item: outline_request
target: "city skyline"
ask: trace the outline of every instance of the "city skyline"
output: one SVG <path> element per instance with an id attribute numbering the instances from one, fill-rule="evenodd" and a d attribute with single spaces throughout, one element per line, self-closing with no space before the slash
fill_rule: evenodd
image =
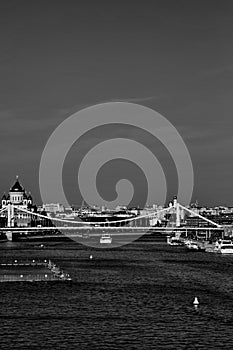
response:
<path id="1" fill-rule="evenodd" d="M 90 2 L 80 3 L 71 0 L 68 5 L 65 1 L 31 3 L 27 1 L 10 1 L 0 5 L 1 47 L 1 78 L 0 82 L 1 98 L 0 118 L 1 122 L 1 158 L 0 191 L 4 194 L 14 180 L 17 173 L 26 188 L 30 189 L 37 203 L 41 202 L 39 191 L 39 170 L 40 158 L 47 140 L 56 127 L 69 116 L 80 109 L 99 103 L 115 101 L 123 101 L 137 103 L 155 110 L 167 118 L 179 132 L 184 140 L 191 156 L 194 172 L 194 189 L 192 201 L 198 200 L 202 205 L 233 205 L 233 200 L 231 195 L 233 166 L 231 161 L 233 141 L 232 134 L 232 91 L 233 55 L 232 42 L 233 24 L 231 19 L 233 4 L 229 1 L 191 1 L 187 3 L 183 1 L 171 2 L 157 1 L 144 4 L 127 1 L 122 4 L 94 3 Z M 109 132 L 106 128 L 90 135 L 78 143 L 66 160 L 64 175 L 64 186 L 72 204 L 81 202 L 81 197 L 77 187 L 77 177 L 70 172 L 78 170 L 78 164 L 89 148 L 106 139 Z M 154 141 L 147 139 L 148 147 L 155 150 L 162 161 L 169 184 L 168 189 L 168 197 L 176 194 L 176 177 L 167 155 Z M 123 130 L 119 128 L 109 136 L 135 137 L 135 131 L 131 128 Z M 112 184 L 109 180 L 115 168 L 103 172 L 106 191 L 110 193 Z M 120 176 L 125 165 L 119 162 L 118 167 Z M 130 178 L 134 170 L 127 169 Z M 138 140 L 144 136 L 137 134 Z"/>
<path id="2" fill-rule="evenodd" d="M 21 180 L 17 174 L 14 180 L 11 184 L 8 189 L 3 192 L 1 198 L 3 200 L 5 200 L 5 206 L 7 203 L 7 199 L 11 200 L 10 199 L 10 193 L 14 188 L 19 187 L 18 191 L 24 193 L 24 199 L 33 201 L 33 197 L 31 191 L 24 187 L 24 186 Z M 192 207 L 200 208 L 204 209 L 207 208 L 211 209 L 220 208 L 232 208 L 233 210 L 233 204 L 228 206 L 226 206 L 219 204 L 212 207 L 208 206 L 203 203 L 199 203 L 197 199 L 195 200 L 197 201 L 190 203 L 191 208 Z M 55 203 L 50 202 L 46 203 L 41 202 L 39 203 L 34 203 L 36 207 L 37 206 L 47 206 L 54 205 L 58 207 L 60 206 L 64 209 L 68 209 L 69 207 L 65 208 L 64 204 L 62 203 Z M 87 202 L 86 204 L 84 200 L 83 200 L 81 204 L 74 203 L 70 203 L 71 207 L 75 208 L 78 207 L 84 207 L 84 208 L 89 206 Z M 161 204 L 155 202 L 150 204 L 146 202 L 146 207 L 163 207 L 163 205 L 159 205 Z M 99 206 L 94 203 L 91 204 L 93 205 L 90 205 L 93 209 L 97 209 L 104 210 L 103 208 L 107 209 L 107 210 L 111 208 L 106 207 L 102 206 L 104 207 Z M 164 204 L 164 207 L 168 207 L 171 202 L 178 197 L 174 195 L 172 199 L 171 197 L 168 202 Z M 117 210 L 121 207 L 126 209 L 127 205 L 123 205 L 125 204 L 123 202 L 122 205 L 118 205 L 115 209 L 114 207 L 113 210 Z M 132 209 L 134 207 L 128 207 L 128 208 Z M 143 209 L 138 206 L 138 209 Z M 22 202 L 23 204 L 23 199 Z"/>

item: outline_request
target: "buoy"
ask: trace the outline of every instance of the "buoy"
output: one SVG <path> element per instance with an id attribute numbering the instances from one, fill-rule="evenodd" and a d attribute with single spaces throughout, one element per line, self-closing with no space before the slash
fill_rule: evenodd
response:
<path id="1" fill-rule="evenodd" d="M 199 305 L 199 301 L 197 297 L 195 297 L 193 303 L 193 305 Z"/>
<path id="2" fill-rule="evenodd" d="M 93 258 L 92 254 L 91 256 L 90 254 L 89 259 L 92 260 Z"/>

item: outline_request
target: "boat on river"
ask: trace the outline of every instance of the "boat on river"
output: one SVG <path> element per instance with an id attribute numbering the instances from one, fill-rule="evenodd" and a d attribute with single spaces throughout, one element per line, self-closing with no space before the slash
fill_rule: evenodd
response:
<path id="1" fill-rule="evenodd" d="M 173 237 L 167 236 L 167 243 L 168 245 L 177 246 L 182 246 L 183 244 L 183 243 L 179 238 L 175 237 Z"/>
<path id="2" fill-rule="evenodd" d="M 185 242 L 185 246 L 190 250 L 196 251 L 199 250 L 199 246 L 197 242 L 196 241 L 188 240 Z"/>
<path id="3" fill-rule="evenodd" d="M 102 236 L 101 234 L 100 240 L 100 244 L 111 244 L 112 242 L 112 237 L 108 234 L 103 234 Z"/>
<path id="4" fill-rule="evenodd" d="M 231 240 L 226 239 L 224 240 L 221 239 L 213 244 L 206 247 L 205 251 L 208 252 L 212 253 L 227 254 L 233 254 L 233 241 Z"/>
<path id="5" fill-rule="evenodd" d="M 223 254 L 233 254 L 233 244 L 229 244 L 231 245 L 223 245 L 218 251 L 218 253 Z"/>
<path id="6" fill-rule="evenodd" d="M 215 247 L 215 251 L 220 254 L 233 254 L 233 244 L 232 240 L 220 240 L 216 242 Z"/>

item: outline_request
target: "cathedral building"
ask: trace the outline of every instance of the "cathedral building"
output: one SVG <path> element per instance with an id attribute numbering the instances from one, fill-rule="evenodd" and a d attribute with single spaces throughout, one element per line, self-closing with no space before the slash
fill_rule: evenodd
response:
<path id="1" fill-rule="evenodd" d="M 14 217 L 13 222 L 11 226 L 29 226 L 32 220 L 32 215 L 21 211 L 19 210 L 22 209 L 32 211 L 36 211 L 36 207 L 37 206 L 33 205 L 33 201 L 32 197 L 30 193 L 28 195 L 27 193 L 19 181 L 18 176 L 17 176 L 15 181 L 11 188 L 10 189 L 8 195 L 4 194 L 2 197 L 1 204 L 1 208 L 9 207 L 8 206 L 8 204 L 12 204 L 15 206 L 14 209 Z M 4 211 L 2 215 L 6 216 L 8 211 Z"/>

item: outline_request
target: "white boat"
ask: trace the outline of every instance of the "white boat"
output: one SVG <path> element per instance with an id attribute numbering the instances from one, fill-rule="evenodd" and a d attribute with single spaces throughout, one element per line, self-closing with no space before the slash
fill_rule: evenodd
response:
<path id="1" fill-rule="evenodd" d="M 222 254 L 233 254 L 233 242 L 230 240 L 219 240 L 216 244 L 214 250 L 216 252 Z"/>
<path id="2" fill-rule="evenodd" d="M 231 245 L 224 245 L 219 248 L 218 253 L 223 254 L 233 254 L 233 244 L 229 244 Z"/>
<path id="3" fill-rule="evenodd" d="M 183 243 L 179 238 L 175 237 L 173 237 L 167 236 L 167 244 L 175 246 L 179 246 L 183 245 Z"/>
<path id="4" fill-rule="evenodd" d="M 103 234 L 100 238 L 100 244 L 111 244 L 112 242 L 112 237 L 108 234 Z"/>
<path id="5" fill-rule="evenodd" d="M 191 250 L 199 250 L 199 248 L 198 243 L 194 241 L 189 240 L 185 242 L 186 247 Z"/>

